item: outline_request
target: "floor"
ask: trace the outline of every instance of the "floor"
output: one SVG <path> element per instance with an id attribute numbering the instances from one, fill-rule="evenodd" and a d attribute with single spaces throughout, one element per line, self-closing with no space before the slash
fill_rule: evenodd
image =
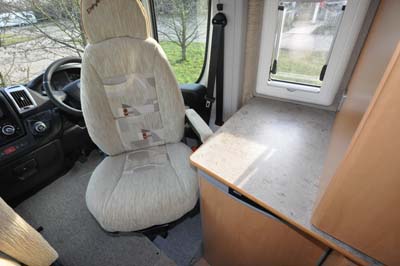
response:
<path id="1" fill-rule="evenodd" d="M 171 230 L 167 239 L 158 237 L 152 242 L 141 234 L 126 236 L 112 236 L 101 230 L 97 223 L 86 208 L 85 199 L 85 191 L 92 171 L 101 160 L 99 152 L 93 152 L 84 164 L 78 162 L 66 175 L 60 178 L 18 206 L 15 210 L 35 228 L 43 227 L 42 234 L 58 252 L 60 256 L 60 262 L 69 266 L 88 266 L 92 265 L 101 266 L 126 266 L 130 265 L 135 266 L 161 266 L 178 265 L 182 266 L 191 265 L 201 256 L 201 228 L 199 215 L 188 219 Z"/>
<path id="2" fill-rule="evenodd" d="M 199 214 L 194 217 L 186 219 L 180 224 L 175 227 L 169 231 L 169 236 L 165 239 L 159 236 L 154 240 L 154 244 L 164 252 L 167 256 L 175 261 L 179 266 L 183 266 L 192 265 L 201 258 L 202 252 L 202 241 L 201 220 Z"/>

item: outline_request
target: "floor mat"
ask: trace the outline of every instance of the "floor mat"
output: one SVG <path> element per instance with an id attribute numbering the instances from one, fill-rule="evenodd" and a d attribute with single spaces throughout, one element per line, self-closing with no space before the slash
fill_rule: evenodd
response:
<path id="1" fill-rule="evenodd" d="M 201 222 L 200 213 L 194 217 L 185 219 L 184 221 L 173 228 L 169 232 L 169 236 L 165 239 L 159 236 L 153 241 L 165 254 L 176 262 L 180 266 L 186 266 L 193 265 L 201 256 L 202 252 L 201 248 L 202 244 L 202 237 Z"/>
<path id="2" fill-rule="evenodd" d="M 162 266 L 177 265 L 173 261 L 163 254 L 152 242 L 142 235 L 132 236 L 121 236 L 117 237 L 111 236 L 103 231 L 88 211 L 85 201 L 85 191 L 91 174 L 97 164 L 102 160 L 98 152 L 93 152 L 85 164 L 77 163 L 68 173 L 17 206 L 16 211 L 29 223 L 35 228 L 44 227 L 42 234 L 57 251 L 60 257 L 60 262 L 67 266 L 88 266 L 92 265 L 101 266 Z"/>

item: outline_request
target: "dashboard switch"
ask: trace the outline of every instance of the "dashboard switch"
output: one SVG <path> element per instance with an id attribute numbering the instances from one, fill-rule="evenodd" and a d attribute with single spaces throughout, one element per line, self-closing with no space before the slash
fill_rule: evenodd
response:
<path id="1" fill-rule="evenodd" d="M 43 133 L 47 130 L 47 126 L 44 122 L 40 121 L 37 122 L 33 125 L 34 129 L 37 133 Z"/>
<path id="2" fill-rule="evenodd" d="M 11 136 L 15 134 L 16 130 L 14 126 L 12 125 L 4 125 L 1 130 L 2 134 L 6 136 Z"/>
<path id="3" fill-rule="evenodd" d="M 3 151 L 4 155 L 9 155 L 15 152 L 17 151 L 15 150 L 17 150 L 15 146 L 12 146 L 7 148 Z"/>

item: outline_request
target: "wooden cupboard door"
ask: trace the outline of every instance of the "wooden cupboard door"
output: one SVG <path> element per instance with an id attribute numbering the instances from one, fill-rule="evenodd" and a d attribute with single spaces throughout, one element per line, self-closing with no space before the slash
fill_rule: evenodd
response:
<path id="1" fill-rule="evenodd" d="M 400 266 L 400 214 L 399 210 L 400 202 L 400 165 L 399 161 L 400 143 L 400 91 L 399 87 L 400 81 L 400 43 L 399 43 L 380 85 L 352 141 L 345 157 L 337 170 L 314 212 L 312 221 L 315 226 L 329 234 L 388 266 Z"/>
<path id="2" fill-rule="evenodd" d="M 228 266 L 243 265 L 262 266 L 266 265 L 277 266 L 306 266 L 315 265 L 324 253 L 326 248 L 320 243 L 310 239 L 300 232 L 290 227 L 273 216 L 269 216 L 241 202 L 237 199 L 218 188 L 202 177 L 200 177 L 201 211 L 204 245 L 204 257 L 210 265 L 215 266 L 230 265 Z"/>
<path id="3" fill-rule="evenodd" d="M 359 265 L 354 263 L 339 253 L 335 251 L 333 251 L 324 262 L 322 265 L 323 266 L 359 266 Z"/>

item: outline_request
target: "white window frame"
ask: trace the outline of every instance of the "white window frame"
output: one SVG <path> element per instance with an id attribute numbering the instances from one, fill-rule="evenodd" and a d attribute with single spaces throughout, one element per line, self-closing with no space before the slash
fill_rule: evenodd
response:
<path id="1" fill-rule="evenodd" d="M 264 11 L 258 71 L 257 79 L 256 92 L 258 96 L 272 97 L 321 105 L 326 106 L 330 106 L 333 102 L 337 93 L 348 64 L 370 4 L 370 0 L 348 0 L 347 4 L 331 53 L 324 79 L 321 88 L 317 87 L 291 83 L 273 80 L 269 80 L 273 53 L 278 12 L 279 0 L 265 0 Z"/>

